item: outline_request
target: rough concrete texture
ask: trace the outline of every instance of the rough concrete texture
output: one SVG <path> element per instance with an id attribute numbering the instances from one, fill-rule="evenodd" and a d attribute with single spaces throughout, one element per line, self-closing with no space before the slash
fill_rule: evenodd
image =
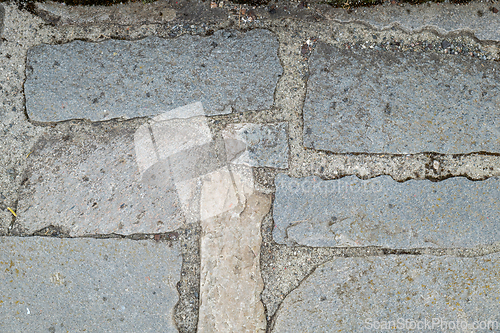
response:
<path id="1" fill-rule="evenodd" d="M 431 152 L 456 154 L 482 151 L 500 153 L 500 125 L 498 120 L 500 113 L 500 92 L 496 84 L 500 79 L 500 66 L 491 62 L 466 59 L 455 56 L 392 52 L 383 52 L 372 50 L 346 50 L 319 43 L 311 57 L 310 74 L 304 110 L 304 143 L 306 147 L 341 153 L 351 152 L 404 154 L 408 153 Z"/>
<path id="2" fill-rule="evenodd" d="M 282 123 L 262 125 L 264 124 L 234 124 L 228 125 L 222 133 L 225 141 L 226 153 L 228 160 L 235 164 L 240 164 L 255 167 L 268 167 L 286 169 L 288 165 L 289 152 L 287 136 L 287 123 Z M 246 146 L 245 150 L 240 144 Z"/>
<path id="3" fill-rule="evenodd" d="M 2 36 L 3 29 L 4 25 L 4 21 L 5 11 L 4 7 L 0 4 L 0 36 Z M 1 45 L 1 40 L 0 43 Z"/>
<path id="4" fill-rule="evenodd" d="M 268 6 L 260 6 L 256 7 L 243 5 L 244 13 L 239 12 L 230 4 L 220 4 L 215 8 L 211 8 L 210 4 L 199 4 L 180 1 L 158 1 L 156 6 L 160 8 L 171 8 L 175 10 L 177 19 L 184 19 L 191 23 L 196 19 L 211 22 L 223 22 L 229 18 L 242 24 L 255 25 L 256 21 L 264 22 L 282 19 L 298 19 L 306 21 L 320 21 L 324 19 L 340 23 L 362 23 L 377 31 L 393 28 L 397 28 L 409 33 L 416 33 L 426 30 L 435 31 L 442 35 L 453 33 L 469 33 L 481 40 L 494 41 L 500 41 L 500 14 L 492 8 L 500 9 L 499 3 L 474 1 L 466 4 L 434 3 L 429 2 L 424 4 L 416 5 L 384 2 L 381 6 L 350 8 L 351 1 L 345 1 L 343 8 L 334 8 L 317 0 L 312 0 L 307 3 L 297 4 L 286 1 L 276 1 Z M 68 24 L 86 24 L 90 22 L 115 22 L 119 24 L 128 24 L 135 21 L 127 19 L 133 16 L 136 9 L 129 5 L 115 5 L 110 9 L 102 8 L 90 10 L 100 14 L 97 18 L 89 18 L 85 11 L 78 7 L 74 8 L 50 2 L 35 4 L 38 14 L 45 20 L 55 25 Z M 143 8 L 139 13 L 139 19 L 134 22 L 149 23 L 156 23 L 168 21 L 153 10 L 148 17 Z M 248 10 L 252 10 L 253 15 L 249 15 Z M 112 17 L 109 13 L 116 14 Z"/>
<path id="5" fill-rule="evenodd" d="M 362 180 L 353 175 L 336 180 L 324 181 L 316 177 L 296 179 L 281 174 L 276 177 L 276 194 L 273 211 L 273 215 L 276 226 L 272 233 L 276 242 L 284 244 L 297 244 L 311 246 L 379 246 L 391 248 L 445 247 L 472 247 L 500 242 L 499 218 L 500 212 L 500 179 L 496 177 L 481 181 L 471 181 L 462 177 L 452 178 L 438 182 L 432 182 L 428 180 L 410 180 L 403 183 L 396 182 L 390 176 L 381 176 L 367 180 Z"/>
<path id="6" fill-rule="evenodd" d="M 336 259 L 318 267 L 304 282 L 285 299 L 278 313 L 273 332 L 373 332 L 379 330 L 405 332 L 419 329 L 425 331 L 480 331 L 481 322 L 490 323 L 490 327 L 484 331 L 498 331 L 500 327 L 500 256 L 496 254 L 478 258 L 464 258 L 425 256 L 396 256 Z M 435 327 L 423 326 L 426 320 L 430 326 L 433 320 L 438 320 Z"/>
<path id="7" fill-rule="evenodd" d="M 48 128 L 34 125 L 27 120 L 24 111 L 23 83 L 25 79 L 27 50 L 41 44 L 66 44 L 76 39 L 97 42 L 113 38 L 135 40 L 151 36 L 166 38 L 185 34 L 208 35 L 219 29 L 238 26 L 242 29 L 263 28 L 272 30 L 280 39 L 279 54 L 282 65 L 286 69 L 278 83 L 275 95 L 275 110 L 257 113 L 233 114 L 227 118 L 229 122 L 270 122 L 289 121 L 290 171 L 296 178 L 313 174 L 328 178 L 351 174 L 366 177 L 388 174 L 399 180 L 411 178 L 440 178 L 461 175 L 465 175 L 476 180 L 500 174 L 499 156 L 476 154 L 458 156 L 444 155 L 438 157 L 422 154 L 405 156 L 377 155 L 330 155 L 303 149 L 302 140 L 302 108 L 307 77 L 307 49 L 302 48 L 307 40 L 314 41 L 316 37 L 336 45 L 367 43 L 367 47 L 377 45 L 383 40 L 398 50 L 419 50 L 424 41 L 435 44 L 442 44 L 443 37 L 427 30 L 412 35 L 396 28 L 377 32 L 361 23 L 340 24 L 325 20 L 320 16 L 327 12 L 323 8 L 312 4 L 306 8 L 286 6 L 276 3 L 276 12 L 269 13 L 269 7 L 258 7 L 254 11 L 258 18 L 252 21 L 248 21 L 249 7 L 242 5 L 247 15 L 243 15 L 230 6 L 211 8 L 208 2 L 179 2 L 178 15 L 176 19 L 161 26 L 137 23 L 129 26 L 98 24 L 82 26 L 78 25 L 48 25 L 40 18 L 11 4 L 5 4 L 5 19 L 4 40 L 0 50 L 2 61 L 0 73 L 0 88 L 2 121 L 0 125 L 0 163 L 4 169 L 0 174 L 0 191 L 5 197 L 3 204 L 15 210 L 19 195 L 18 189 L 21 183 L 26 158 L 35 143 Z M 496 45 L 481 42 L 464 33 L 445 37 L 452 44 L 469 48 L 482 57 L 497 59 Z M 5 208 L 0 215 L 1 230 L 9 230 L 13 215 Z M 426 166 L 437 158 L 442 165 L 438 172 Z M 434 49 L 428 52 L 442 52 L 447 51 Z M 222 117 L 216 120 L 226 122 Z"/>
<path id="8" fill-rule="evenodd" d="M 42 137 L 29 156 L 29 163 L 18 204 L 16 226 L 25 233 L 30 234 L 49 226 L 59 227 L 66 233 L 72 236 L 79 236 L 91 234 L 108 234 L 161 233 L 174 230 L 184 225 L 184 218 L 172 178 L 162 173 L 169 172 L 159 165 L 155 168 L 150 168 L 141 177 L 136 160 L 134 140 L 135 127 L 131 124 L 128 128 L 108 128 L 104 124 L 81 129 L 72 127 L 63 132 L 58 132 Z"/>
<path id="9" fill-rule="evenodd" d="M 139 2 L 136 3 L 118 4 L 111 6 L 67 6 L 66 4 L 49 1 L 41 3 L 35 3 L 37 14 L 54 24 L 113 24 L 130 25 L 139 22 L 144 24 L 159 23 L 164 23 L 173 20 L 176 15 L 176 11 L 168 6 L 168 3 L 164 1 L 158 1 L 146 4 Z"/>
<path id="10" fill-rule="evenodd" d="M 269 109 L 273 104 L 273 96 L 276 83 L 282 71 L 277 54 L 278 41 L 273 34 L 265 30 L 253 30 L 246 33 L 231 31 L 217 31 L 211 37 L 185 36 L 174 39 L 151 37 L 136 41 L 111 40 L 100 43 L 77 41 L 62 45 L 41 45 L 28 50 L 27 77 L 24 87 L 26 96 L 26 111 L 31 120 L 42 122 L 50 122 L 75 119 L 105 120 L 115 118 L 130 118 L 160 114 L 168 110 L 198 101 L 202 102 L 207 115 L 223 114 L 244 111 Z"/>
<path id="11" fill-rule="evenodd" d="M 252 123 L 264 125 L 288 122 L 289 168 L 285 171 L 269 167 L 252 167 L 254 187 L 272 197 L 275 191 L 275 176 L 282 171 L 293 177 L 319 176 L 324 179 L 336 179 L 353 174 L 367 179 L 387 174 L 397 180 L 424 179 L 442 180 L 448 177 L 465 176 L 470 179 L 481 180 L 500 175 L 500 156 L 489 154 L 446 155 L 420 152 L 412 155 L 331 153 L 304 148 L 303 108 L 309 76 L 309 59 L 319 41 L 341 48 L 376 48 L 381 52 L 422 52 L 428 55 L 446 53 L 468 60 L 496 60 L 500 59 L 497 44 L 479 39 L 465 31 L 443 35 L 433 28 L 410 33 L 400 26 L 380 30 L 363 21 L 344 23 L 327 19 L 330 8 L 317 4 L 275 2 L 271 5 L 254 7 L 223 2 L 215 3 L 198 1 L 173 0 L 167 1 L 176 12 L 175 19 L 157 24 L 144 24 L 140 21 L 125 25 L 117 21 L 105 23 L 85 23 L 85 19 L 65 22 L 65 18 L 46 12 L 37 16 L 10 3 L 4 3 L 5 11 L 3 39 L 0 48 L 1 63 L 0 68 L 0 191 L 5 198 L 1 197 L 0 232 L 12 235 L 22 233 L 8 207 L 16 211 L 18 199 L 23 200 L 25 168 L 33 163 L 30 154 L 40 137 L 85 132 L 88 137 L 103 137 L 102 132 L 133 134 L 135 129 L 163 127 L 152 120 L 109 121 L 98 125 L 83 121 L 42 124 L 30 122 L 25 113 L 23 83 L 25 79 L 28 49 L 44 44 L 66 44 L 78 40 L 97 43 L 112 39 L 126 40 L 134 43 L 147 37 L 167 38 L 168 42 L 193 35 L 203 39 L 221 30 L 231 29 L 245 31 L 264 28 L 278 38 L 277 52 L 283 72 L 276 84 L 271 108 L 254 112 L 235 112 L 208 117 L 192 126 L 201 130 L 207 124 L 213 137 L 209 143 L 194 146 L 171 156 L 182 160 L 182 155 L 199 166 L 186 171 L 185 194 L 194 189 L 188 179 L 196 179 L 195 197 L 192 202 L 199 207 L 202 192 L 205 203 L 210 201 L 209 193 L 222 187 L 208 186 L 203 193 L 204 183 L 214 185 L 211 176 L 223 180 L 227 190 L 235 186 L 231 175 L 238 175 L 232 168 L 239 165 L 227 163 L 223 131 L 235 125 Z M 260 255 L 260 270 L 265 288 L 261 297 L 265 307 L 269 332 L 276 312 L 285 297 L 322 263 L 337 258 L 409 253 L 418 256 L 424 254 L 449 255 L 458 263 L 462 256 L 481 256 L 499 251 L 500 245 L 484 245 L 473 248 L 433 248 L 402 250 L 371 247 L 319 248 L 276 244 L 272 237 L 273 222 L 271 214 L 266 214 L 260 231 L 263 239 Z M 137 234 L 126 237 L 133 239 L 167 239 L 178 236 L 182 241 L 183 268 L 179 285 L 179 301 L 174 314 L 179 332 L 196 332 L 200 294 L 200 262 L 201 224 L 197 222 L 171 233 L 151 235 Z M 157 175 L 164 171 L 182 175 L 178 170 L 169 170 L 172 165 L 159 163 Z M 38 234 L 64 236 L 58 228 L 47 228 Z M 213 209 L 205 211 L 208 215 L 229 207 L 215 203 Z M 495 28 L 492 19 L 483 22 L 482 29 Z M 235 152 L 245 152 L 247 144 L 237 143 Z M 352 15 L 357 9 L 345 9 L 345 15 Z M 227 211 L 206 220 L 221 218 Z M 239 62 L 240 68 L 246 70 L 245 63 Z M 181 205 L 180 210 L 186 214 L 186 209 Z M 256 281 L 252 286 L 259 290 Z M 249 289 L 245 295 L 253 295 Z M 152 13 L 151 20 L 158 18 Z M 202 101 L 198 98 L 188 102 Z M 228 195 L 235 202 L 236 197 Z"/>
<path id="12" fill-rule="evenodd" d="M 180 278 L 182 260 L 177 246 L 171 247 L 166 243 L 110 239 L 105 240 L 91 239 L 26 238 L 2 237 L 0 241 L 0 280 L 2 287 L 0 293 L 0 329 L 4 332 L 100 332 L 107 331 L 140 332 L 177 332 L 173 317 L 174 307 L 179 298 L 176 285 Z"/>
<path id="13" fill-rule="evenodd" d="M 134 2 L 120 3 L 110 6 L 67 6 L 66 5 L 48 1 L 40 2 L 34 2 L 33 12 L 46 22 L 54 26 L 74 25 L 91 27 L 93 25 L 107 24 L 128 25 L 130 29 L 136 26 L 143 26 L 151 24 L 164 25 L 171 23 L 175 26 L 184 23 L 191 25 L 195 24 L 197 28 L 201 25 L 206 25 L 217 24 L 228 19 L 228 16 L 223 8 L 211 8 L 209 3 L 195 1 L 161 0 L 150 3 L 138 3 Z M 89 15 L 90 11 L 93 15 Z"/>
<path id="14" fill-rule="evenodd" d="M 340 22 L 362 22 L 378 30 L 382 30 L 396 27 L 412 33 L 421 31 L 425 29 L 432 29 L 444 35 L 453 32 L 472 33 L 479 39 L 483 40 L 500 41 L 500 13 L 494 11 L 494 6 L 498 9 L 498 3 L 474 1 L 466 4 L 434 3 L 430 2 L 418 5 L 400 4 L 389 5 L 386 1 L 383 6 L 361 7 L 350 10 L 322 7 L 325 17 Z"/>

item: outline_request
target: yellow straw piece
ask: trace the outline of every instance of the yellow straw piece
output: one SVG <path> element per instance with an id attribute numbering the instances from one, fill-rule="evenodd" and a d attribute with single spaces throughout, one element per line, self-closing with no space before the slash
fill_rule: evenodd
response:
<path id="1" fill-rule="evenodd" d="M 28 158 L 33 151 L 30 151 L 28 155 L 25 157 Z"/>
<path id="2" fill-rule="evenodd" d="M 6 208 L 16 217 L 17 217 L 17 215 L 14 211 L 14 210 L 9 207 Z"/>

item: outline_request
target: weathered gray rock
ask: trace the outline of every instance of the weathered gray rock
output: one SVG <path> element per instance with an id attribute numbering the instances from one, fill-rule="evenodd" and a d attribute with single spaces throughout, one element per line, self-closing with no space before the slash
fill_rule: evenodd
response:
<path id="1" fill-rule="evenodd" d="M 377 6 L 353 8 L 349 11 L 338 8 L 325 8 L 324 14 L 327 18 L 340 22 L 362 22 L 378 30 L 382 30 L 396 27 L 411 33 L 429 29 L 435 30 L 443 35 L 453 32 L 473 33 L 478 39 L 500 41 L 500 14 L 494 12 L 492 8 L 500 9 L 499 4 L 475 1 L 465 4 L 435 3 L 429 2 L 418 5 L 400 4 Z"/>
<path id="2" fill-rule="evenodd" d="M 133 332 L 177 332 L 173 319 L 174 307 L 179 298 L 176 285 L 180 278 L 182 259 L 176 244 L 172 247 L 165 243 L 111 239 L 104 240 L 92 239 L 67 239 L 32 237 L 27 238 L 3 237 L 0 241 L 0 282 L 2 286 L 0 296 L 0 330 L 4 332 L 20 332 L 24 331 L 37 332 L 97 332 L 110 331 Z"/>
<path id="3" fill-rule="evenodd" d="M 150 37 L 136 41 L 110 40 L 99 43 L 76 41 L 61 45 L 41 45 L 28 50 L 27 75 L 25 87 L 27 113 L 32 121 L 51 122 L 80 118 L 96 121 L 120 117 L 129 118 L 160 114 L 171 109 L 195 102 L 201 101 L 207 115 L 225 114 L 229 112 L 267 109 L 273 105 L 273 95 L 278 78 L 283 72 L 277 55 L 278 41 L 273 34 L 265 30 L 256 29 L 245 33 L 221 30 L 209 37 L 191 36 L 186 35 L 173 39 Z"/>
<path id="4" fill-rule="evenodd" d="M 139 170 L 134 139 L 135 128 L 131 126 L 111 129 L 97 127 L 74 129 L 68 133 L 57 133 L 43 137 L 37 144 L 30 156 L 30 164 L 27 170 L 27 181 L 23 184 L 18 205 L 16 222 L 26 234 L 30 234 L 51 225 L 59 227 L 72 236 L 92 234 L 107 234 L 160 233 L 174 230 L 184 225 L 184 216 L 169 169 L 163 163 L 156 163 L 142 173 Z"/>
<path id="5" fill-rule="evenodd" d="M 500 327 L 500 305 L 498 298 L 500 291 L 500 256 L 495 254 L 484 257 L 470 258 L 420 256 L 397 256 L 336 259 L 321 266 L 296 289 L 288 295 L 278 311 L 273 332 L 360 332 L 389 331 L 406 332 L 415 330 L 428 331 L 498 331 Z"/>
<path id="6" fill-rule="evenodd" d="M 135 3 L 118 4 L 110 6 L 70 6 L 60 3 L 49 1 L 35 3 L 36 12 L 42 18 L 54 24 L 113 24 L 130 25 L 140 23 L 144 24 L 163 23 L 173 20 L 176 16 L 176 10 L 169 8 L 168 2 L 164 1 L 158 1 L 151 3 L 143 3 L 139 2 Z"/>
<path id="7" fill-rule="evenodd" d="M 2 36 L 3 29 L 4 25 L 4 21 L 5 11 L 4 7 L 0 4 L 0 36 Z M 0 39 L 0 46 L 2 42 Z"/>
<path id="8" fill-rule="evenodd" d="M 483 151 L 500 153 L 500 91 L 497 83 L 500 79 L 500 67 L 497 63 L 458 56 L 418 53 L 381 52 L 370 50 L 346 50 L 319 43 L 312 56 L 310 67 L 310 75 L 304 109 L 304 143 L 306 147 L 335 152 L 400 153 L 436 152 L 441 153 L 466 153 Z"/>
<path id="9" fill-rule="evenodd" d="M 289 149 L 288 144 L 287 123 L 282 122 L 274 124 L 232 124 L 228 125 L 223 133 L 225 143 L 227 158 L 231 163 L 259 167 L 288 168 Z"/>
<path id="10" fill-rule="evenodd" d="M 499 217 L 500 213 L 500 179 L 495 177 L 482 181 L 473 181 L 460 177 L 434 182 L 427 180 L 411 180 L 401 183 L 394 181 L 390 176 L 381 176 L 367 180 L 361 180 L 354 175 L 336 180 L 325 181 L 315 177 L 296 179 L 281 174 L 276 177 L 276 193 L 273 213 L 275 224 L 273 235 L 276 242 L 284 244 L 296 244 L 320 247 L 341 246 L 379 246 L 395 248 L 432 247 L 472 247 L 483 244 L 490 244 L 500 241 Z"/>

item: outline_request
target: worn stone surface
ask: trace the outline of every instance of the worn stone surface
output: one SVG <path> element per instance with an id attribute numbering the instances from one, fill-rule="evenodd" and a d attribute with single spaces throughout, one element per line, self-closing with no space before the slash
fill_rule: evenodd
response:
<path id="1" fill-rule="evenodd" d="M 421 256 L 397 256 L 336 259 L 321 266 L 296 289 L 286 297 L 277 315 L 273 332 L 372 332 L 376 330 L 406 332 L 418 328 L 410 325 L 417 325 L 421 331 L 479 331 L 479 326 L 453 327 L 459 320 L 459 325 L 479 325 L 490 320 L 490 328 L 484 330 L 498 331 L 500 323 L 500 256 L 496 254 L 484 257 L 468 258 Z M 435 327 L 424 326 L 426 320 L 430 326 L 437 319 Z"/>
<path id="2" fill-rule="evenodd" d="M 3 237 L 0 241 L 0 280 L 2 287 L 0 293 L 0 330 L 4 332 L 67 332 L 99 332 L 106 331 L 177 332 L 173 318 L 174 307 L 178 300 L 176 285 L 180 278 L 182 259 L 176 246 L 148 241 L 82 239 L 66 239 L 31 237 L 27 238 Z"/>
<path id="3" fill-rule="evenodd" d="M 455 56 L 421 53 L 379 52 L 372 50 L 344 50 L 320 43 L 312 56 L 304 112 L 304 143 L 306 147 L 341 153 L 352 152 L 377 153 L 407 153 L 434 152 L 452 154 L 484 151 L 491 152 L 500 152 L 500 133 L 498 120 L 500 113 L 500 92 L 496 83 L 500 78 L 500 68 L 497 63 Z"/>
<path id="4" fill-rule="evenodd" d="M 201 101 L 207 115 L 226 114 L 235 111 L 262 110 L 272 106 L 275 87 L 282 70 L 277 54 L 278 41 L 273 34 L 265 30 L 256 29 L 245 33 L 221 30 L 208 37 L 192 36 L 183 36 L 173 39 L 150 37 L 136 41 L 110 40 L 99 43 L 76 41 L 61 45 L 41 45 L 28 50 L 27 75 L 25 87 L 27 113 L 32 121 L 51 122 L 83 117 L 95 121 L 120 117 L 129 118 L 160 114 L 168 110 L 195 102 Z"/>
<path id="5" fill-rule="evenodd" d="M 67 132 L 48 134 L 39 141 L 30 156 L 30 164 L 26 173 L 27 181 L 23 184 L 18 206 L 16 223 L 23 232 L 29 234 L 51 225 L 60 227 L 71 236 L 79 236 L 89 234 L 107 234 L 160 233 L 174 230 L 184 225 L 184 218 L 173 180 L 170 176 L 168 169 L 164 169 L 160 163 L 147 169 L 142 175 L 139 171 L 134 141 L 135 127 L 131 126 L 124 128 L 95 127 L 68 130 Z"/>
<path id="6" fill-rule="evenodd" d="M 0 4 L 0 36 L 4 36 L 2 34 L 4 25 L 4 21 L 5 11 L 4 7 Z M 1 46 L 1 42 L 0 40 L 0 44 Z"/>
<path id="7" fill-rule="evenodd" d="M 276 177 L 276 193 L 273 214 L 276 227 L 273 231 L 273 237 L 278 243 L 314 246 L 379 246 L 395 248 L 430 247 L 469 247 L 490 244 L 500 241 L 500 231 L 498 227 L 500 211 L 500 179 L 495 177 L 482 181 L 471 181 L 462 177 L 452 178 L 438 182 L 432 182 L 428 180 L 411 180 L 401 183 L 394 181 L 390 176 L 382 176 L 367 180 L 361 180 L 354 175 L 336 180 L 325 181 L 315 177 L 296 179 L 281 174 Z"/>
<path id="8" fill-rule="evenodd" d="M 268 161 L 286 163 L 288 156 L 282 154 L 286 149 L 286 135 L 284 123 L 276 127 L 250 124 L 245 125 L 250 134 L 225 140 L 213 138 L 201 102 L 196 102 L 164 113 L 138 125 L 92 125 L 83 130 L 75 130 L 70 126 L 67 130 L 47 135 L 38 142 L 30 157 L 30 165 L 24 177 L 21 199 L 18 204 L 16 225 L 20 233 L 31 234 L 51 225 L 57 227 L 72 236 L 95 234 L 109 234 L 160 233 L 174 230 L 203 219 L 213 217 L 231 209 L 241 200 L 236 190 L 231 190 L 235 181 L 235 170 L 244 170 L 244 176 L 249 187 L 253 188 L 252 170 L 244 165 L 269 165 Z M 244 160 L 228 161 L 226 151 L 233 146 L 252 153 Z"/>
<path id="9" fill-rule="evenodd" d="M 210 1 L 175 1 L 170 2 L 177 12 L 175 20 L 158 24 L 143 24 L 139 21 L 130 25 L 91 23 L 59 23 L 48 24 L 29 11 L 19 9 L 15 3 L 2 3 L 5 9 L 5 25 L 0 53 L 1 60 L 0 81 L 0 191 L 5 197 L 4 204 L 17 210 L 18 197 L 25 193 L 23 171 L 25 165 L 30 166 L 34 155 L 27 158 L 40 134 L 46 132 L 78 133 L 84 129 L 89 131 L 88 137 L 97 136 L 106 127 L 115 133 L 122 128 L 116 124 L 137 129 L 146 122 L 145 118 L 122 122 L 108 121 L 104 126 L 75 121 L 40 126 L 26 117 L 24 106 L 24 87 L 27 50 L 39 44 L 64 44 L 77 40 L 100 42 L 107 39 L 137 40 L 150 36 L 168 38 L 181 35 L 208 35 L 222 28 L 235 27 L 243 31 L 259 28 L 270 29 L 278 36 L 280 61 L 284 71 L 275 90 L 275 104 L 271 109 L 258 112 L 233 113 L 208 119 L 208 126 L 216 138 L 207 143 L 197 142 L 183 126 L 180 131 L 194 144 L 165 158 L 161 157 L 172 152 L 172 145 L 157 145 L 157 153 L 153 140 L 157 132 L 164 138 L 171 138 L 169 130 L 176 127 L 161 124 L 157 119 L 148 122 L 151 132 L 143 137 L 145 157 L 144 174 L 159 176 L 170 172 L 179 177 L 172 182 L 180 203 L 179 213 L 193 212 L 193 216 L 220 214 L 211 218 L 219 218 L 230 205 L 212 205 L 210 194 L 218 190 L 217 183 L 226 186 L 234 183 L 230 177 L 239 174 L 231 170 L 234 165 L 219 162 L 209 154 L 225 159 L 224 139 L 218 131 L 233 123 L 267 123 L 288 122 L 290 155 L 288 174 L 295 177 L 317 175 L 326 179 L 335 179 L 342 175 L 356 175 L 369 178 L 386 173 L 399 180 L 414 178 L 440 178 L 465 175 L 471 179 L 480 179 L 500 175 L 500 156 L 484 154 L 456 155 L 329 154 L 303 147 L 303 124 L 302 111 L 308 80 L 309 45 L 313 48 L 318 40 L 341 46 L 350 46 L 398 49 L 419 52 L 425 47 L 432 46 L 432 52 L 454 52 L 460 46 L 465 57 L 473 52 L 482 58 L 498 59 L 498 45 L 494 43 L 483 43 L 470 34 L 439 35 L 430 30 L 408 33 L 399 28 L 381 30 L 373 29 L 361 22 L 345 24 L 324 20 L 322 12 L 313 4 L 301 1 L 294 4 L 277 2 L 275 8 L 264 6 L 254 9 L 244 4 L 240 8 L 224 1 L 224 7 L 211 8 Z M 262 225 L 263 241 L 261 252 L 260 267 L 268 292 L 261 295 L 269 321 L 273 318 L 275 311 L 289 292 L 293 289 L 320 264 L 335 257 L 360 257 L 400 252 L 371 247 L 323 248 L 285 246 L 272 241 L 273 220 L 268 213 Z M 182 246 L 184 264 L 178 289 L 180 300 L 175 313 L 179 331 L 195 333 L 198 319 L 199 280 L 199 252 L 201 227 L 189 226 L 177 232 L 187 240 Z M 498 251 L 498 245 L 466 249 L 434 248 L 401 252 L 464 255 L 479 255 Z M 254 168 L 256 186 L 273 196 L 277 170 L 266 168 Z M 170 159 L 183 156 L 197 167 L 191 167 L 185 173 L 171 169 Z M 200 130 L 200 140 L 204 138 L 205 123 L 199 119 L 194 121 L 176 120 L 176 124 Z M 14 215 L 5 210 L 0 217 L 11 234 L 18 229 L 8 229 Z M 135 133 L 131 128 L 129 132 L 134 141 L 129 152 L 137 158 Z M 64 152 L 73 145 L 61 145 L 61 156 L 77 157 Z M 456 46 L 448 49 L 439 48 L 444 39 Z M 228 194 L 231 203 L 239 204 L 233 192 Z M 119 331 L 139 331 L 131 327 L 119 327 Z M 189 193 L 199 195 L 196 199 L 184 201 L 180 198 L 192 198 Z M 202 211 L 200 205 L 201 195 L 206 203 Z M 179 169 L 190 164 L 174 163 Z M 174 136 L 178 145 L 184 142 L 178 137 Z M 433 166 L 436 159 L 440 164 L 439 168 Z M 134 234 L 133 239 L 147 236 Z M 164 239 L 175 233 L 159 236 Z M 254 14 L 258 18 L 249 23 Z M 20 183 L 23 191 L 17 191 Z M 247 70 L 243 62 L 242 70 Z"/>
<path id="10" fill-rule="evenodd" d="M 287 168 L 289 155 L 287 129 L 287 124 L 283 122 L 275 124 L 234 124 L 228 125 L 223 133 L 228 161 L 230 161 L 235 164 L 240 164 L 250 166 L 260 167 Z M 240 145 L 235 144 L 237 141 Z M 247 148 L 244 149 L 243 144 Z"/>
<path id="11" fill-rule="evenodd" d="M 108 6 L 66 6 L 53 2 L 46 1 L 42 2 L 35 2 L 35 13 L 46 22 L 58 27 L 63 26 L 89 26 L 101 24 L 130 25 L 128 28 L 138 27 L 142 25 L 157 24 L 170 25 L 177 33 L 185 24 L 189 29 L 192 24 L 198 25 L 205 24 L 204 31 L 209 30 L 209 26 L 220 23 L 223 25 L 229 20 L 227 13 L 226 8 L 211 8 L 210 4 L 202 1 L 181 1 L 162 0 L 149 3 L 126 2 Z"/>
<path id="12" fill-rule="evenodd" d="M 263 289 L 263 283 L 260 272 L 260 253 L 261 239 L 260 230 L 263 217 L 268 213 L 271 201 L 270 196 L 257 193 L 251 193 L 251 188 L 244 189 L 248 180 L 245 175 L 237 180 L 237 194 L 243 197 L 243 201 L 238 202 L 222 214 L 202 220 L 203 235 L 201 239 L 201 269 L 200 292 L 201 296 L 198 332 L 265 332 L 266 324 L 264 309 L 260 296 Z M 217 196 L 218 201 L 224 200 L 224 194 L 221 190 Z M 213 179 L 214 183 L 219 180 Z"/>
<path id="13" fill-rule="evenodd" d="M 434 3 L 430 2 L 418 5 L 400 4 L 376 6 L 355 8 L 349 11 L 344 9 L 323 7 L 322 11 L 327 18 L 341 22 L 363 22 L 378 30 L 388 29 L 392 27 L 396 27 L 408 32 L 417 32 L 427 29 L 435 30 L 444 35 L 453 32 L 460 32 L 471 33 L 481 40 L 500 41 L 500 14 L 494 12 L 495 3 L 473 1 L 466 4 Z"/>
<path id="14" fill-rule="evenodd" d="M 139 2 L 135 3 L 119 4 L 111 6 L 68 6 L 64 4 L 50 1 L 35 4 L 37 14 L 44 19 L 54 24 L 116 24 L 129 25 L 141 22 L 145 24 L 158 23 L 164 23 L 173 20 L 176 15 L 176 11 L 168 6 L 168 3 L 164 1 L 158 1 L 151 3 L 143 3 Z"/>

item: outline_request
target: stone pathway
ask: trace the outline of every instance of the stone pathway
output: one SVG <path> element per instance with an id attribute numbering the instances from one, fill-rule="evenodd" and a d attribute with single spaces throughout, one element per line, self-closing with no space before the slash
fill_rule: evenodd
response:
<path id="1" fill-rule="evenodd" d="M 243 5 L 160 1 L 150 4 L 125 4 L 109 7 L 71 7 L 48 2 L 34 4 L 29 11 L 8 3 L 0 4 L 0 152 L 0 331 L 13 332 L 213 332 L 456 331 L 500 331 L 500 278 L 500 163 L 499 16 L 497 3 L 390 5 L 353 9 L 336 9 L 317 3 L 275 3 L 254 8 Z"/>

